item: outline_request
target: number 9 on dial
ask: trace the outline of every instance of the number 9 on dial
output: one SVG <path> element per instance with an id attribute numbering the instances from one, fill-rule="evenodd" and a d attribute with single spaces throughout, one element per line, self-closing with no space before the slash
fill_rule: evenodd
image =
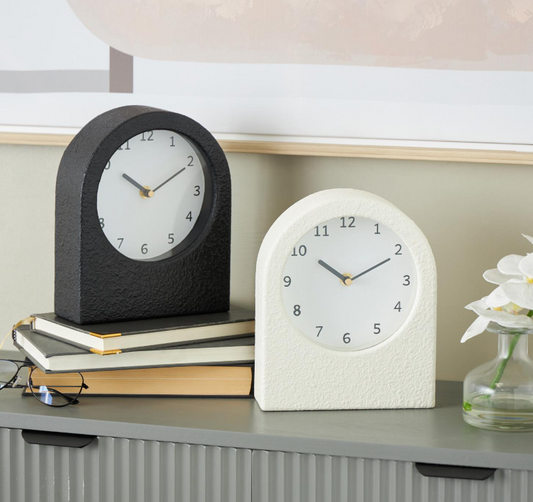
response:
<path id="1" fill-rule="evenodd" d="M 311 341 L 336 350 L 360 350 L 379 344 L 394 334 L 408 318 L 412 308 L 416 290 L 416 270 L 410 251 L 401 238 L 385 225 L 369 218 L 350 216 L 343 216 L 324 221 L 309 229 L 294 246 L 285 262 L 282 283 L 282 297 L 285 310 L 291 323 Z"/>
<path id="2" fill-rule="evenodd" d="M 436 303 L 436 268 L 432 252 L 426 238 L 416 224 L 392 204 L 374 194 L 352 189 L 333 189 L 312 194 L 287 209 L 270 228 L 261 246 L 256 266 L 256 324 L 255 397 L 263 410 L 359 409 L 430 407 L 434 405 L 435 389 Z"/>

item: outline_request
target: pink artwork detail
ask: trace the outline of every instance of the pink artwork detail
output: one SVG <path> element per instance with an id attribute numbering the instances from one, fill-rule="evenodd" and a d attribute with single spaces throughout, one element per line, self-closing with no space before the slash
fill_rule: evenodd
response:
<path id="1" fill-rule="evenodd" d="M 133 2 L 129 0 L 91 0 L 68 0 L 72 9 L 88 29 L 106 43 L 125 53 L 144 58 L 162 60 L 232 63 L 278 63 L 348 65 L 439 69 L 533 71 L 533 0 L 203 0 L 148 0 Z"/>

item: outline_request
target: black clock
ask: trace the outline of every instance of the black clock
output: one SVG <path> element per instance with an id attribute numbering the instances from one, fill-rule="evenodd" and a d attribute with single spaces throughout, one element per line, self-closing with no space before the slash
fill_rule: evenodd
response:
<path id="1" fill-rule="evenodd" d="M 199 123 L 183 115 L 145 106 L 127 106 L 108 111 L 88 123 L 74 138 L 63 155 L 58 172 L 56 190 L 55 297 L 55 314 L 79 324 L 226 311 L 229 307 L 231 204 L 231 180 L 226 158 L 216 139 Z"/>

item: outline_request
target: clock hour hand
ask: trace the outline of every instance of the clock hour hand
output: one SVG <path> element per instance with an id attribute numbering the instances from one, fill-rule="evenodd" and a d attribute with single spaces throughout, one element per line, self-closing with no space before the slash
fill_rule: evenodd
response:
<path id="1" fill-rule="evenodd" d="M 127 174 L 123 173 L 122 177 L 125 179 L 137 188 L 139 189 L 141 193 L 145 198 L 149 198 L 153 196 L 153 191 L 148 188 L 141 185 L 134 180 L 129 176 Z"/>
<path id="2" fill-rule="evenodd" d="M 344 284 L 348 277 L 342 274 L 323 261 L 318 259 L 318 263 L 323 267 L 334 275 L 337 276 Z"/>
<path id="3" fill-rule="evenodd" d="M 352 281 L 358 278 L 375 269 L 386 263 L 392 259 L 390 258 L 387 259 L 373 266 L 368 269 L 357 275 L 352 277 Z"/>
<path id="4" fill-rule="evenodd" d="M 187 168 L 184 167 L 158 186 L 153 190 L 155 192 L 164 185 L 170 181 L 177 176 Z"/>

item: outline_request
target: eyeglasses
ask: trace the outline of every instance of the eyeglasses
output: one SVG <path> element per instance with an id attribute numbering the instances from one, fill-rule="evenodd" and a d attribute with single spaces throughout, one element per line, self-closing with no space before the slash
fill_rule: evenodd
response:
<path id="1" fill-rule="evenodd" d="M 53 407 L 63 407 L 78 404 L 78 399 L 83 390 L 88 388 L 81 373 L 70 373 L 63 378 L 55 374 L 55 381 L 62 384 L 50 386 L 46 384 L 47 375 L 38 370 L 31 362 L 27 361 L 8 360 L 0 359 L 0 391 L 4 388 L 24 388 L 26 385 L 21 384 L 22 376 L 20 375 L 22 368 L 31 368 L 28 376 L 27 383 L 27 387 L 33 396 L 42 404 Z"/>
<path id="2" fill-rule="evenodd" d="M 14 388 L 23 387 L 19 384 L 22 378 L 19 374 L 22 368 L 31 366 L 31 362 L 12 360 L 8 360 L 0 359 L 0 390 L 6 387 L 10 387 Z"/>

